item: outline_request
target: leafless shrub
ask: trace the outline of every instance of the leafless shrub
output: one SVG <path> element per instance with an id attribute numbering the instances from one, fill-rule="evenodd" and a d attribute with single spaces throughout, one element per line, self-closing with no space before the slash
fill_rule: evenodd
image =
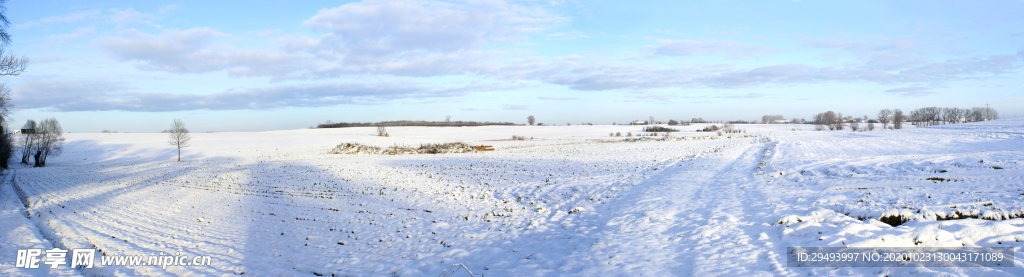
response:
<path id="1" fill-rule="evenodd" d="M 875 127 L 874 123 L 870 122 L 867 125 L 868 132 L 869 131 L 873 131 Z"/>
<path id="2" fill-rule="evenodd" d="M 386 126 L 383 124 L 378 123 L 376 126 L 377 136 L 389 137 L 389 135 L 386 130 Z"/>
<path id="3" fill-rule="evenodd" d="M 856 132 L 859 128 L 859 124 L 856 120 L 852 120 L 849 124 L 850 127 L 853 132 Z"/>
<path id="4" fill-rule="evenodd" d="M 706 132 L 714 132 L 720 130 L 720 127 L 716 125 L 712 125 L 707 127 L 706 127 L 701 130 L 701 131 Z"/>
<path id="5" fill-rule="evenodd" d="M 727 133 L 740 133 L 745 131 L 746 130 L 736 129 L 734 124 L 730 123 L 726 123 L 721 130 L 722 132 Z"/>
<path id="6" fill-rule="evenodd" d="M 616 132 L 615 135 L 617 137 L 621 137 L 621 132 Z"/>
<path id="7" fill-rule="evenodd" d="M 627 133 L 626 137 L 631 137 L 631 135 L 632 137 L 631 132 L 627 132 Z"/>
<path id="8" fill-rule="evenodd" d="M 522 136 L 513 135 L 512 138 L 512 140 L 526 140 L 526 137 Z"/>

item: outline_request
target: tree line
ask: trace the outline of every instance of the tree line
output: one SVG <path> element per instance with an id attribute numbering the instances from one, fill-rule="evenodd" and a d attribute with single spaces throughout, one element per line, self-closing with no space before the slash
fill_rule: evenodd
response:
<path id="1" fill-rule="evenodd" d="M 856 131 L 860 129 L 859 123 L 867 123 L 866 130 L 874 130 L 874 123 L 881 123 L 883 129 L 902 129 L 904 122 L 909 122 L 919 127 L 950 123 L 951 124 L 999 119 L 998 112 L 994 109 L 987 107 L 976 107 L 968 109 L 951 108 L 927 107 L 911 111 L 908 115 L 899 109 L 881 109 L 877 115 L 877 119 L 872 120 L 865 116 L 861 119 L 850 116 L 844 117 L 842 113 L 830 111 L 816 114 L 813 118 L 816 130 L 842 130 L 847 126 Z"/>
<path id="2" fill-rule="evenodd" d="M 449 121 L 387 121 L 375 123 L 371 123 L 367 122 L 363 123 L 332 123 L 330 122 L 317 125 L 317 128 L 337 128 L 360 127 L 374 127 L 380 125 L 388 127 L 411 126 L 444 127 L 480 126 L 503 125 L 515 125 L 514 123 L 504 122 L 485 122 L 463 121 Z"/>
<path id="3" fill-rule="evenodd" d="M 968 109 L 952 108 L 927 107 L 912 111 L 908 120 L 914 122 L 916 126 L 931 126 L 941 124 L 952 124 L 999 119 L 998 112 L 994 109 L 987 107 L 976 107 Z"/>

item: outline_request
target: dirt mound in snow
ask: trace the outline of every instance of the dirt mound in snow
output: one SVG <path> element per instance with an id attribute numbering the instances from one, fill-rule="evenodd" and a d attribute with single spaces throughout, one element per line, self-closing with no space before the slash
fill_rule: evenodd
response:
<path id="1" fill-rule="evenodd" d="M 425 154 L 469 153 L 473 153 L 478 152 L 478 149 L 483 149 L 494 150 L 488 146 L 474 146 L 466 143 L 458 142 L 450 143 L 435 143 L 421 144 L 417 149 L 410 146 L 396 145 L 384 148 L 356 143 L 341 143 L 329 152 L 331 154 L 364 154 L 387 155 Z"/>
<path id="2" fill-rule="evenodd" d="M 649 137 L 627 138 L 621 141 L 628 142 L 655 141 L 676 141 L 699 140 L 712 140 L 723 139 L 746 138 L 756 138 L 759 136 L 749 135 L 729 135 L 725 136 L 711 136 L 681 137 L 668 136 L 654 137 Z"/>

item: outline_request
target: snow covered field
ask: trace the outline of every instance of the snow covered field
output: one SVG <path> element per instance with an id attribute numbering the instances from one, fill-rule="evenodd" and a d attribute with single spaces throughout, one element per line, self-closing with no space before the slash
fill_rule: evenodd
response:
<path id="1" fill-rule="evenodd" d="M 388 128 L 391 137 L 374 137 L 374 128 L 312 129 L 248 133 L 195 133 L 179 164 L 164 134 L 68 134 L 64 154 L 48 160 L 45 169 L 16 166 L 4 175 L 0 232 L 0 275 L 124 275 L 389 276 L 436 276 L 454 264 L 463 264 L 475 274 L 488 276 L 619 275 L 934 275 L 938 273 L 1005 276 L 1024 276 L 1024 154 L 1024 119 L 867 132 L 814 131 L 811 125 L 739 125 L 744 137 L 722 138 L 713 133 L 683 132 L 672 136 L 715 137 L 689 140 L 621 142 L 624 138 L 609 138 L 609 132 L 640 132 L 639 126 L 518 126 L 443 128 L 419 127 Z M 787 246 L 985 246 L 1016 247 L 1015 268 L 798 268 L 785 266 Z M 16 249 L 49 247 L 96 248 L 106 255 L 177 253 L 192 256 L 211 255 L 215 263 L 205 267 L 103 267 L 58 271 L 13 268 Z M 385 156 L 327 154 L 337 143 L 352 142 L 381 146 L 455 141 L 494 146 L 496 151 L 460 154 Z M 534 139 L 521 141 L 509 140 L 514 134 Z M 700 124 L 679 129 L 693 130 L 705 127 Z"/>

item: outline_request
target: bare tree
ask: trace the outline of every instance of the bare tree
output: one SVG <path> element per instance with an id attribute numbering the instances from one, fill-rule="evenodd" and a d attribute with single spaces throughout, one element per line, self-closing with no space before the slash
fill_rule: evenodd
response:
<path id="1" fill-rule="evenodd" d="M 762 116 L 762 124 L 773 124 L 784 119 L 783 115 L 766 115 Z"/>
<path id="2" fill-rule="evenodd" d="M 878 119 L 883 125 L 883 130 L 887 128 L 887 124 L 888 125 L 892 115 L 893 115 L 893 111 L 888 109 L 882 109 L 878 114 Z"/>
<path id="3" fill-rule="evenodd" d="M 893 112 L 893 119 L 894 129 L 901 129 L 902 127 L 902 122 L 905 120 L 903 112 L 899 109 L 894 109 Z"/>
<path id="4" fill-rule="evenodd" d="M 38 129 L 37 123 L 35 121 L 30 119 L 23 125 L 22 129 L 30 129 L 34 132 L 30 133 L 23 134 L 24 138 L 22 145 L 22 159 L 21 163 L 28 165 L 30 162 L 30 157 L 32 156 L 34 147 L 38 136 L 34 131 Z"/>
<path id="5" fill-rule="evenodd" d="M 62 128 L 58 121 L 54 118 L 48 118 L 39 123 L 36 132 L 38 136 L 34 148 L 36 152 L 34 156 L 35 160 L 35 167 L 45 167 L 47 158 L 61 154 L 65 140 L 62 135 Z"/>
<path id="6" fill-rule="evenodd" d="M 817 114 L 814 118 L 817 124 L 826 126 L 830 130 L 842 130 L 844 125 L 843 122 L 843 118 L 841 113 L 836 113 L 832 111 L 828 111 L 826 112 Z"/>
<path id="7" fill-rule="evenodd" d="M 6 48 L 12 42 L 11 37 L 7 32 L 7 28 L 10 23 L 5 14 L 6 9 L 3 5 L 4 0 L 0 2 L 0 76 L 15 76 L 20 74 L 26 69 L 29 59 L 25 57 L 18 57 L 6 53 Z"/>
<path id="8" fill-rule="evenodd" d="M 528 122 L 530 125 L 534 125 L 535 123 L 535 117 L 532 115 L 531 115 L 527 117 L 528 121 Z"/>
<path id="9" fill-rule="evenodd" d="M 655 120 L 654 116 L 650 116 L 649 119 L 649 121 L 650 119 L 649 124 L 653 124 L 651 125 L 655 124 Z"/>
<path id="10" fill-rule="evenodd" d="M 0 168 L 7 169 L 10 158 L 14 155 L 14 140 L 9 128 L 8 120 L 10 119 L 12 104 L 11 90 L 0 82 Z M 0 19 L 4 16 L 0 13 Z M 0 6 L 0 11 L 2 11 L 2 6 Z M 6 36 L 6 31 L 2 33 Z"/>
<path id="11" fill-rule="evenodd" d="M 176 147 L 178 151 L 178 161 L 181 162 L 180 153 L 181 149 L 190 146 L 191 137 L 189 131 L 186 127 L 184 122 L 179 119 L 174 119 L 174 121 L 171 125 L 169 136 L 169 144 Z"/>
<path id="12" fill-rule="evenodd" d="M 446 125 L 450 126 L 451 119 L 451 115 L 447 115 L 445 119 L 445 121 Z"/>
<path id="13" fill-rule="evenodd" d="M 4 5 L 5 0 L 0 0 L 0 76 L 17 76 L 25 70 L 29 60 L 25 57 L 18 57 L 5 52 L 12 41 L 10 36 L 7 31 L 10 22 L 6 17 L 6 9 Z M 10 127 L 7 122 L 10 118 L 12 105 L 10 91 L 4 84 L 0 83 L 0 168 L 7 169 L 10 158 L 14 155 L 14 141 L 10 131 Z"/>
<path id="14" fill-rule="evenodd" d="M 8 130 L 8 124 L 0 124 L 0 168 L 5 169 L 9 168 L 10 158 L 14 156 L 15 152 L 15 141 L 14 134 Z"/>
<path id="15" fill-rule="evenodd" d="M 14 155 L 15 151 L 14 136 L 9 129 L 8 119 L 10 121 L 11 109 L 12 105 L 11 102 L 10 89 L 0 83 L 0 168 L 7 169 L 9 164 L 10 158 Z"/>

